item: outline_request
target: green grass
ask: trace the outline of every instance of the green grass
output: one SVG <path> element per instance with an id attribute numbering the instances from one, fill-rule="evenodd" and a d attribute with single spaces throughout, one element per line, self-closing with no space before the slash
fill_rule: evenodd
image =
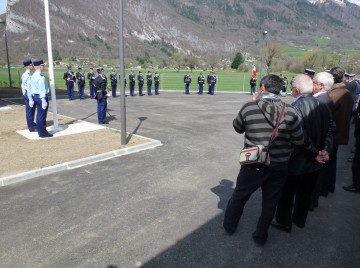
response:
<path id="1" fill-rule="evenodd" d="M 251 72 L 238 72 L 230 70 L 225 71 L 216 71 L 217 79 L 216 91 L 249 92 L 249 81 L 251 76 Z M 175 70 L 151 70 L 152 73 L 157 72 L 160 74 L 160 90 L 184 90 L 183 77 L 189 71 L 182 70 L 179 72 Z M 66 70 L 65 68 L 54 68 L 55 84 L 55 89 L 66 89 L 65 81 L 62 78 L 63 74 Z M 13 83 L 13 87 L 20 87 L 19 81 L 22 74 L 24 72 L 24 68 L 19 67 L 11 68 L 11 76 Z M 201 71 L 205 77 L 205 79 L 209 71 L 194 70 L 190 73 L 192 78 L 191 91 L 198 91 L 197 78 Z M 7 68 L 0 68 L 0 87 L 9 87 L 8 71 Z M 131 70 L 126 70 L 127 84 L 126 90 L 128 90 L 128 76 Z M 286 73 L 282 73 L 290 79 L 295 74 Z M 144 69 L 142 71 L 145 77 L 148 70 Z M 89 89 L 88 81 L 86 81 L 86 91 Z M 207 84 L 204 84 L 204 91 L 207 92 Z M 48 71 L 46 68 L 45 72 L 45 76 L 48 76 Z M 133 71 L 137 76 L 138 69 Z M 134 90 L 138 90 L 137 82 Z M 87 75 L 88 70 L 83 70 Z M 110 73 L 110 70 L 104 70 L 109 73 Z M 72 71 L 76 71 L 75 67 Z M 115 71 L 119 74 L 119 70 Z M 110 87 L 109 82 L 107 87 Z"/>

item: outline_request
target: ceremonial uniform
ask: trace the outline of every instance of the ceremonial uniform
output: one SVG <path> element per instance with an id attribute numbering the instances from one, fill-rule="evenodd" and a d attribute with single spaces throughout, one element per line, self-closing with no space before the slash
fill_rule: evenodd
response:
<path id="1" fill-rule="evenodd" d="M 190 90 L 191 78 L 190 74 L 186 74 L 184 77 L 185 90 L 185 94 L 190 94 Z"/>
<path id="2" fill-rule="evenodd" d="M 85 76 L 83 72 L 82 73 L 82 68 L 78 68 L 78 72 L 76 74 L 76 78 L 78 82 L 77 81 L 78 85 L 78 89 L 79 99 L 84 99 L 84 94 L 85 80 Z"/>
<path id="3" fill-rule="evenodd" d="M 90 70 L 87 74 L 87 79 L 89 80 L 90 94 L 90 98 L 93 99 L 95 95 L 94 92 L 94 87 L 93 82 L 96 76 L 94 72 L 93 73 L 93 68 L 90 68 Z"/>
<path id="4" fill-rule="evenodd" d="M 67 72 L 65 72 L 63 78 L 66 82 L 68 97 L 69 100 L 73 100 L 74 98 L 74 85 L 76 81 L 76 76 L 75 78 L 74 72 L 72 72 L 70 67 L 69 67 Z"/>
<path id="5" fill-rule="evenodd" d="M 210 76 L 210 93 L 208 94 L 213 95 L 214 95 L 215 87 L 217 80 L 216 76 L 213 72 Z"/>
<path id="6" fill-rule="evenodd" d="M 142 93 L 144 81 L 143 75 L 141 71 L 140 71 L 137 77 L 138 81 L 139 91 L 139 96 L 143 96 L 144 94 Z"/>
<path id="7" fill-rule="evenodd" d="M 134 96 L 135 94 L 134 95 L 135 83 L 135 75 L 132 70 L 129 76 L 130 90 L 130 96 Z"/>
<path id="8" fill-rule="evenodd" d="M 199 89 L 198 94 L 201 95 L 203 94 L 203 87 L 205 80 L 205 78 L 202 74 L 201 72 L 200 75 L 198 77 L 198 85 Z"/>
<path id="9" fill-rule="evenodd" d="M 147 79 L 147 93 L 148 95 L 152 95 L 152 73 L 149 71 L 146 77 Z"/>
<path id="10" fill-rule="evenodd" d="M 32 62 L 31 60 L 24 60 L 23 63 L 26 68 L 26 70 L 23 74 L 21 78 L 21 85 L 22 93 L 24 97 L 26 116 L 27 125 L 30 132 L 32 132 L 36 131 L 36 125 L 34 121 L 36 106 L 33 99 L 31 88 L 31 78 L 32 74 L 31 71 L 33 67 Z"/>
<path id="11" fill-rule="evenodd" d="M 257 78 L 255 77 L 251 77 L 250 82 L 250 94 L 252 95 L 256 93 L 256 86 Z"/>
<path id="12" fill-rule="evenodd" d="M 117 80 L 117 77 L 115 72 L 113 71 L 110 75 L 111 87 L 112 93 L 112 97 L 116 97 Z"/>
<path id="13" fill-rule="evenodd" d="M 159 85 L 160 81 L 159 78 L 159 74 L 157 73 L 155 73 L 154 78 L 155 91 L 155 95 L 159 95 Z"/>
<path id="14" fill-rule="evenodd" d="M 208 91 L 208 93 L 209 95 L 211 91 L 211 87 L 210 78 L 211 74 L 210 72 L 207 76 Z"/>
<path id="15" fill-rule="evenodd" d="M 31 81 L 31 85 L 34 101 L 36 105 L 37 109 L 36 123 L 36 127 L 39 137 L 43 138 L 48 137 L 52 137 L 53 135 L 49 133 L 46 129 L 46 120 L 48 108 L 48 96 L 49 90 L 48 85 L 45 78 L 43 74 L 44 64 L 43 60 L 34 61 L 34 66 L 36 66 L 36 70 L 32 76 Z"/>
<path id="16" fill-rule="evenodd" d="M 106 92 L 107 84 L 107 80 L 105 75 L 104 74 L 104 69 L 102 68 L 98 68 L 97 71 L 98 71 L 98 75 L 93 82 L 94 86 L 95 95 L 95 99 L 97 100 L 98 123 L 101 124 L 108 124 L 107 119 L 106 121 L 107 100 L 107 90 Z"/>

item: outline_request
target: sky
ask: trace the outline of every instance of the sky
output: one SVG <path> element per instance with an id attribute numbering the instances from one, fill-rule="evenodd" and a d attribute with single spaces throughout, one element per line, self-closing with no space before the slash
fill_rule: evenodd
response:
<path id="1" fill-rule="evenodd" d="M 7 0 L 0 0 L 0 14 L 2 14 L 6 12 L 6 10 Z"/>

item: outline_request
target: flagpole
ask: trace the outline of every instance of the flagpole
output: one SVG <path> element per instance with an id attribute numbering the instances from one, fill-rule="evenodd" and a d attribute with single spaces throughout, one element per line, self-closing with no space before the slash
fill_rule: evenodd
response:
<path id="1" fill-rule="evenodd" d="M 121 94 L 120 98 L 121 112 L 121 144 L 124 145 L 127 143 L 126 130 L 126 108 L 125 99 L 124 68 L 124 55 L 123 34 L 123 0 L 119 0 L 119 27 L 120 59 L 120 90 Z"/>
<path id="2" fill-rule="evenodd" d="M 56 98 L 55 86 L 54 81 L 55 81 L 54 76 L 53 59 L 52 50 L 51 35 L 50 26 L 49 11 L 49 7 L 48 0 L 44 0 L 45 18 L 46 26 L 47 48 L 48 54 L 49 76 L 49 80 L 51 92 L 52 109 L 53 113 L 53 121 L 54 125 L 53 130 L 59 130 L 58 121 L 57 109 Z"/>

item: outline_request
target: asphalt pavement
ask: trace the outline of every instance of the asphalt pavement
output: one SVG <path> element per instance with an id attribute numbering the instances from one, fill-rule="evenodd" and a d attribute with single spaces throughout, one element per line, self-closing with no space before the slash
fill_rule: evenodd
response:
<path id="1" fill-rule="evenodd" d="M 259 216 L 261 207 L 261 190 L 255 192 L 246 206 L 237 231 L 233 236 L 226 236 L 221 229 L 224 209 L 233 189 L 240 166 L 237 159 L 244 138 L 233 130 L 232 123 L 240 108 L 251 97 L 247 94 L 219 93 L 212 96 L 207 94 L 200 96 L 194 93 L 186 95 L 181 92 L 163 92 L 158 96 L 126 97 L 127 131 L 160 141 L 163 145 L 153 149 L 111 159 L 76 169 L 63 171 L 0 188 L 0 267 L 214 267 L 360 267 L 359 247 L 360 243 L 360 194 L 346 192 L 340 187 L 351 183 L 351 163 L 347 162 L 354 141 L 339 149 L 337 185 L 335 193 L 320 199 L 320 206 L 310 213 L 305 229 L 298 229 L 295 225 L 291 234 L 270 228 L 268 243 L 261 248 L 255 246 L 251 237 Z M 70 101 L 59 97 L 57 104 L 58 113 L 90 122 L 96 123 L 96 103 L 91 99 Z M 120 98 L 109 98 L 110 127 L 120 128 Z M 289 96 L 283 100 L 291 101 Z"/>

